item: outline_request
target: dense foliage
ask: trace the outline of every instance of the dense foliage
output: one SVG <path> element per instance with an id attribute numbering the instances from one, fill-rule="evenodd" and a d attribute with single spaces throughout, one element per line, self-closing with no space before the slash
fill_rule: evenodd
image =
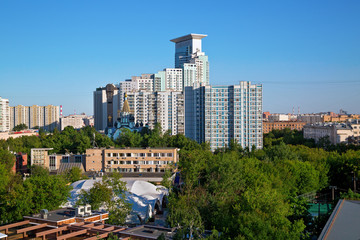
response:
<path id="1" fill-rule="evenodd" d="M 48 134 L 42 131 L 39 132 L 39 136 L 25 136 L 17 138 L 10 138 L 7 140 L 0 140 L 0 149 L 7 149 L 11 151 L 27 153 L 29 156 L 31 148 L 53 148 L 52 152 L 59 153 L 84 153 L 87 149 L 92 147 L 94 143 L 94 135 L 95 137 L 95 143 L 97 147 L 107 147 L 114 146 L 114 142 L 109 138 L 99 133 L 92 127 L 85 127 L 78 131 L 73 128 L 69 126 L 60 132 L 55 129 L 53 133 Z"/>
<path id="2" fill-rule="evenodd" d="M 39 137 L 34 136 L 0 141 L 0 222 L 18 220 L 21 216 L 37 211 L 41 208 L 53 208 L 66 198 L 68 189 L 59 187 L 82 177 L 75 169 L 62 176 L 49 176 L 41 171 L 25 181 L 10 172 L 14 160 L 8 149 L 15 151 L 29 152 L 32 147 L 51 147 L 56 152 L 83 152 L 92 145 L 94 133 L 97 146 L 104 147 L 114 146 L 125 147 L 176 147 L 180 149 L 180 161 L 177 165 L 181 176 L 181 184 L 173 188 L 169 197 L 169 225 L 178 229 L 177 238 L 197 238 L 204 235 L 205 230 L 212 230 L 211 236 L 206 235 L 210 239 L 303 239 L 318 234 L 326 221 L 326 217 L 312 219 L 307 210 L 307 203 L 303 196 L 310 192 L 324 193 L 329 192 L 328 185 L 338 186 L 338 190 L 345 192 L 342 196 L 354 199 L 359 198 L 359 194 L 348 191 L 353 185 L 353 177 L 359 177 L 360 150 L 359 146 L 347 145 L 332 146 L 326 138 L 317 143 L 303 138 L 301 132 L 288 130 L 274 131 L 264 136 L 264 148 L 260 150 L 244 148 L 232 141 L 227 148 L 219 149 L 212 153 L 207 144 L 199 144 L 181 135 L 172 136 L 169 131 L 163 134 L 158 126 L 153 130 L 145 130 L 139 134 L 124 130 L 119 138 L 114 141 L 95 132 L 93 128 L 88 127 L 77 131 L 70 127 L 61 132 L 56 131 L 48 135 L 41 133 Z M 122 183 L 113 182 L 106 180 L 96 185 L 92 191 L 83 194 L 83 203 L 91 203 L 95 209 L 104 204 L 113 214 L 112 223 L 121 223 L 125 216 L 124 211 L 115 212 L 113 197 L 115 193 L 108 190 L 110 186 L 118 186 L 118 194 L 123 194 Z M 170 186 L 168 179 L 170 173 L 167 171 L 163 184 Z M 49 199 L 50 194 L 56 196 L 47 203 L 39 198 Z M 118 201 L 119 205 L 125 204 Z"/>
<path id="3" fill-rule="evenodd" d="M 10 222 L 21 220 L 23 216 L 39 212 L 42 209 L 55 210 L 68 199 L 71 188 L 62 176 L 53 176 L 49 175 L 49 171 L 40 167 L 33 167 L 31 177 L 25 180 L 22 179 L 20 175 L 14 174 L 3 162 L 3 158 L 0 158 L 0 224 Z"/>

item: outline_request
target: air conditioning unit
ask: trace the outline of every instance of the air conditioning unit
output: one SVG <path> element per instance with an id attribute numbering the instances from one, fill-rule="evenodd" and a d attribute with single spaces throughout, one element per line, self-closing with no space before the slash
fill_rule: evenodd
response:
<path id="1" fill-rule="evenodd" d="M 84 209 L 85 207 L 85 214 L 91 215 L 91 211 L 92 213 L 91 209 L 91 205 L 90 204 L 86 204 L 88 205 L 85 205 Z"/>
<path id="2" fill-rule="evenodd" d="M 41 211 L 40 209 L 40 214 L 42 219 L 47 219 L 48 214 L 48 210 L 46 209 L 42 209 Z"/>
<path id="3" fill-rule="evenodd" d="M 84 206 L 80 206 L 76 208 L 75 211 L 76 216 L 84 216 L 85 212 L 85 207 Z"/>

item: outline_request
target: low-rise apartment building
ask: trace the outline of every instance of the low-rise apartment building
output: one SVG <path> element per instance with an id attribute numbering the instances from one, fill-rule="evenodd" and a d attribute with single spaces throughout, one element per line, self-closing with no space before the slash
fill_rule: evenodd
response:
<path id="1" fill-rule="evenodd" d="M 274 121 L 276 122 L 263 121 L 263 133 L 265 134 L 270 132 L 275 129 L 277 130 L 281 130 L 287 128 L 291 129 L 292 130 L 296 130 L 301 131 L 306 124 L 305 122 L 291 121 Z"/>
<path id="2" fill-rule="evenodd" d="M 360 133 L 360 125 L 359 120 L 354 120 L 344 123 L 321 123 L 308 125 L 304 126 L 303 131 L 305 139 L 314 139 L 317 143 L 321 138 L 328 137 L 332 144 L 347 143 L 359 143 Z"/>
<path id="3" fill-rule="evenodd" d="M 36 165 L 49 169 L 49 171 L 63 172 L 65 170 L 72 167 L 78 167 L 83 170 L 85 168 L 83 167 L 85 160 L 85 155 L 79 154 L 49 154 L 49 151 L 54 149 L 52 148 L 35 148 L 31 149 L 31 165 Z"/>
<path id="4" fill-rule="evenodd" d="M 153 173 L 160 172 L 165 172 L 165 169 L 172 165 L 175 166 L 179 159 L 178 152 L 179 149 L 175 148 L 121 148 L 99 149 L 86 149 L 86 155 L 85 170 L 88 171 L 117 172 L 127 173 L 128 172 L 149 172 Z"/>

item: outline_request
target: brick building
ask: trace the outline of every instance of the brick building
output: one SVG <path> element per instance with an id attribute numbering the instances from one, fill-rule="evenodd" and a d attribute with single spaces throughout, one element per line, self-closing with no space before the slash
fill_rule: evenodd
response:
<path id="1" fill-rule="evenodd" d="M 291 129 L 292 130 L 297 130 L 301 131 L 306 124 L 305 122 L 289 121 L 282 121 L 272 122 L 264 121 L 263 124 L 263 134 L 268 133 L 275 129 L 277 130 L 281 130 L 287 128 Z"/>
<path id="2" fill-rule="evenodd" d="M 179 149 L 175 148 L 112 148 L 108 149 L 87 149 L 86 152 L 85 171 L 93 171 L 114 172 L 116 171 L 124 173 L 129 172 L 148 172 L 152 173 L 161 172 L 165 172 L 165 169 L 171 165 L 175 166 L 179 159 L 178 152 Z"/>

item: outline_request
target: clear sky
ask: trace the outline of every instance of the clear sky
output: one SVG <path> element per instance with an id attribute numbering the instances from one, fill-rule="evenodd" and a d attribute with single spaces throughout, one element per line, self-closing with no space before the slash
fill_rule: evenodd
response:
<path id="1" fill-rule="evenodd" d="M 319 0 L 233 1 L 196 1 L 142 0 L 134 1 L 106 0 L 102 1 L 80 0 L 43 1 L 31 0 L 0 0 L 0 96 L 10 100 L 10 105 L 63 105 L 64 114 L 81 113 L 93 114 L 93 92 L 97 87 L 119 82 L 142 73 L 154 73 L 166 67 L 174 67 L 174 44 L 168 40 L 191 33 L 208 34 L 203 40 L 203 51 L 209 56 L 210 66 L 210 83 L 214 85 L 225 84 L 237 84 L 241 79 L 263 84 L 264 94 L 264 111 L 279 112 L 291 112 L 294 106 L 296 112 L 299 105 L 301 112 L 339 111 L 340 108 L 356 113 L 360 113 L 360 1 Z"/>

